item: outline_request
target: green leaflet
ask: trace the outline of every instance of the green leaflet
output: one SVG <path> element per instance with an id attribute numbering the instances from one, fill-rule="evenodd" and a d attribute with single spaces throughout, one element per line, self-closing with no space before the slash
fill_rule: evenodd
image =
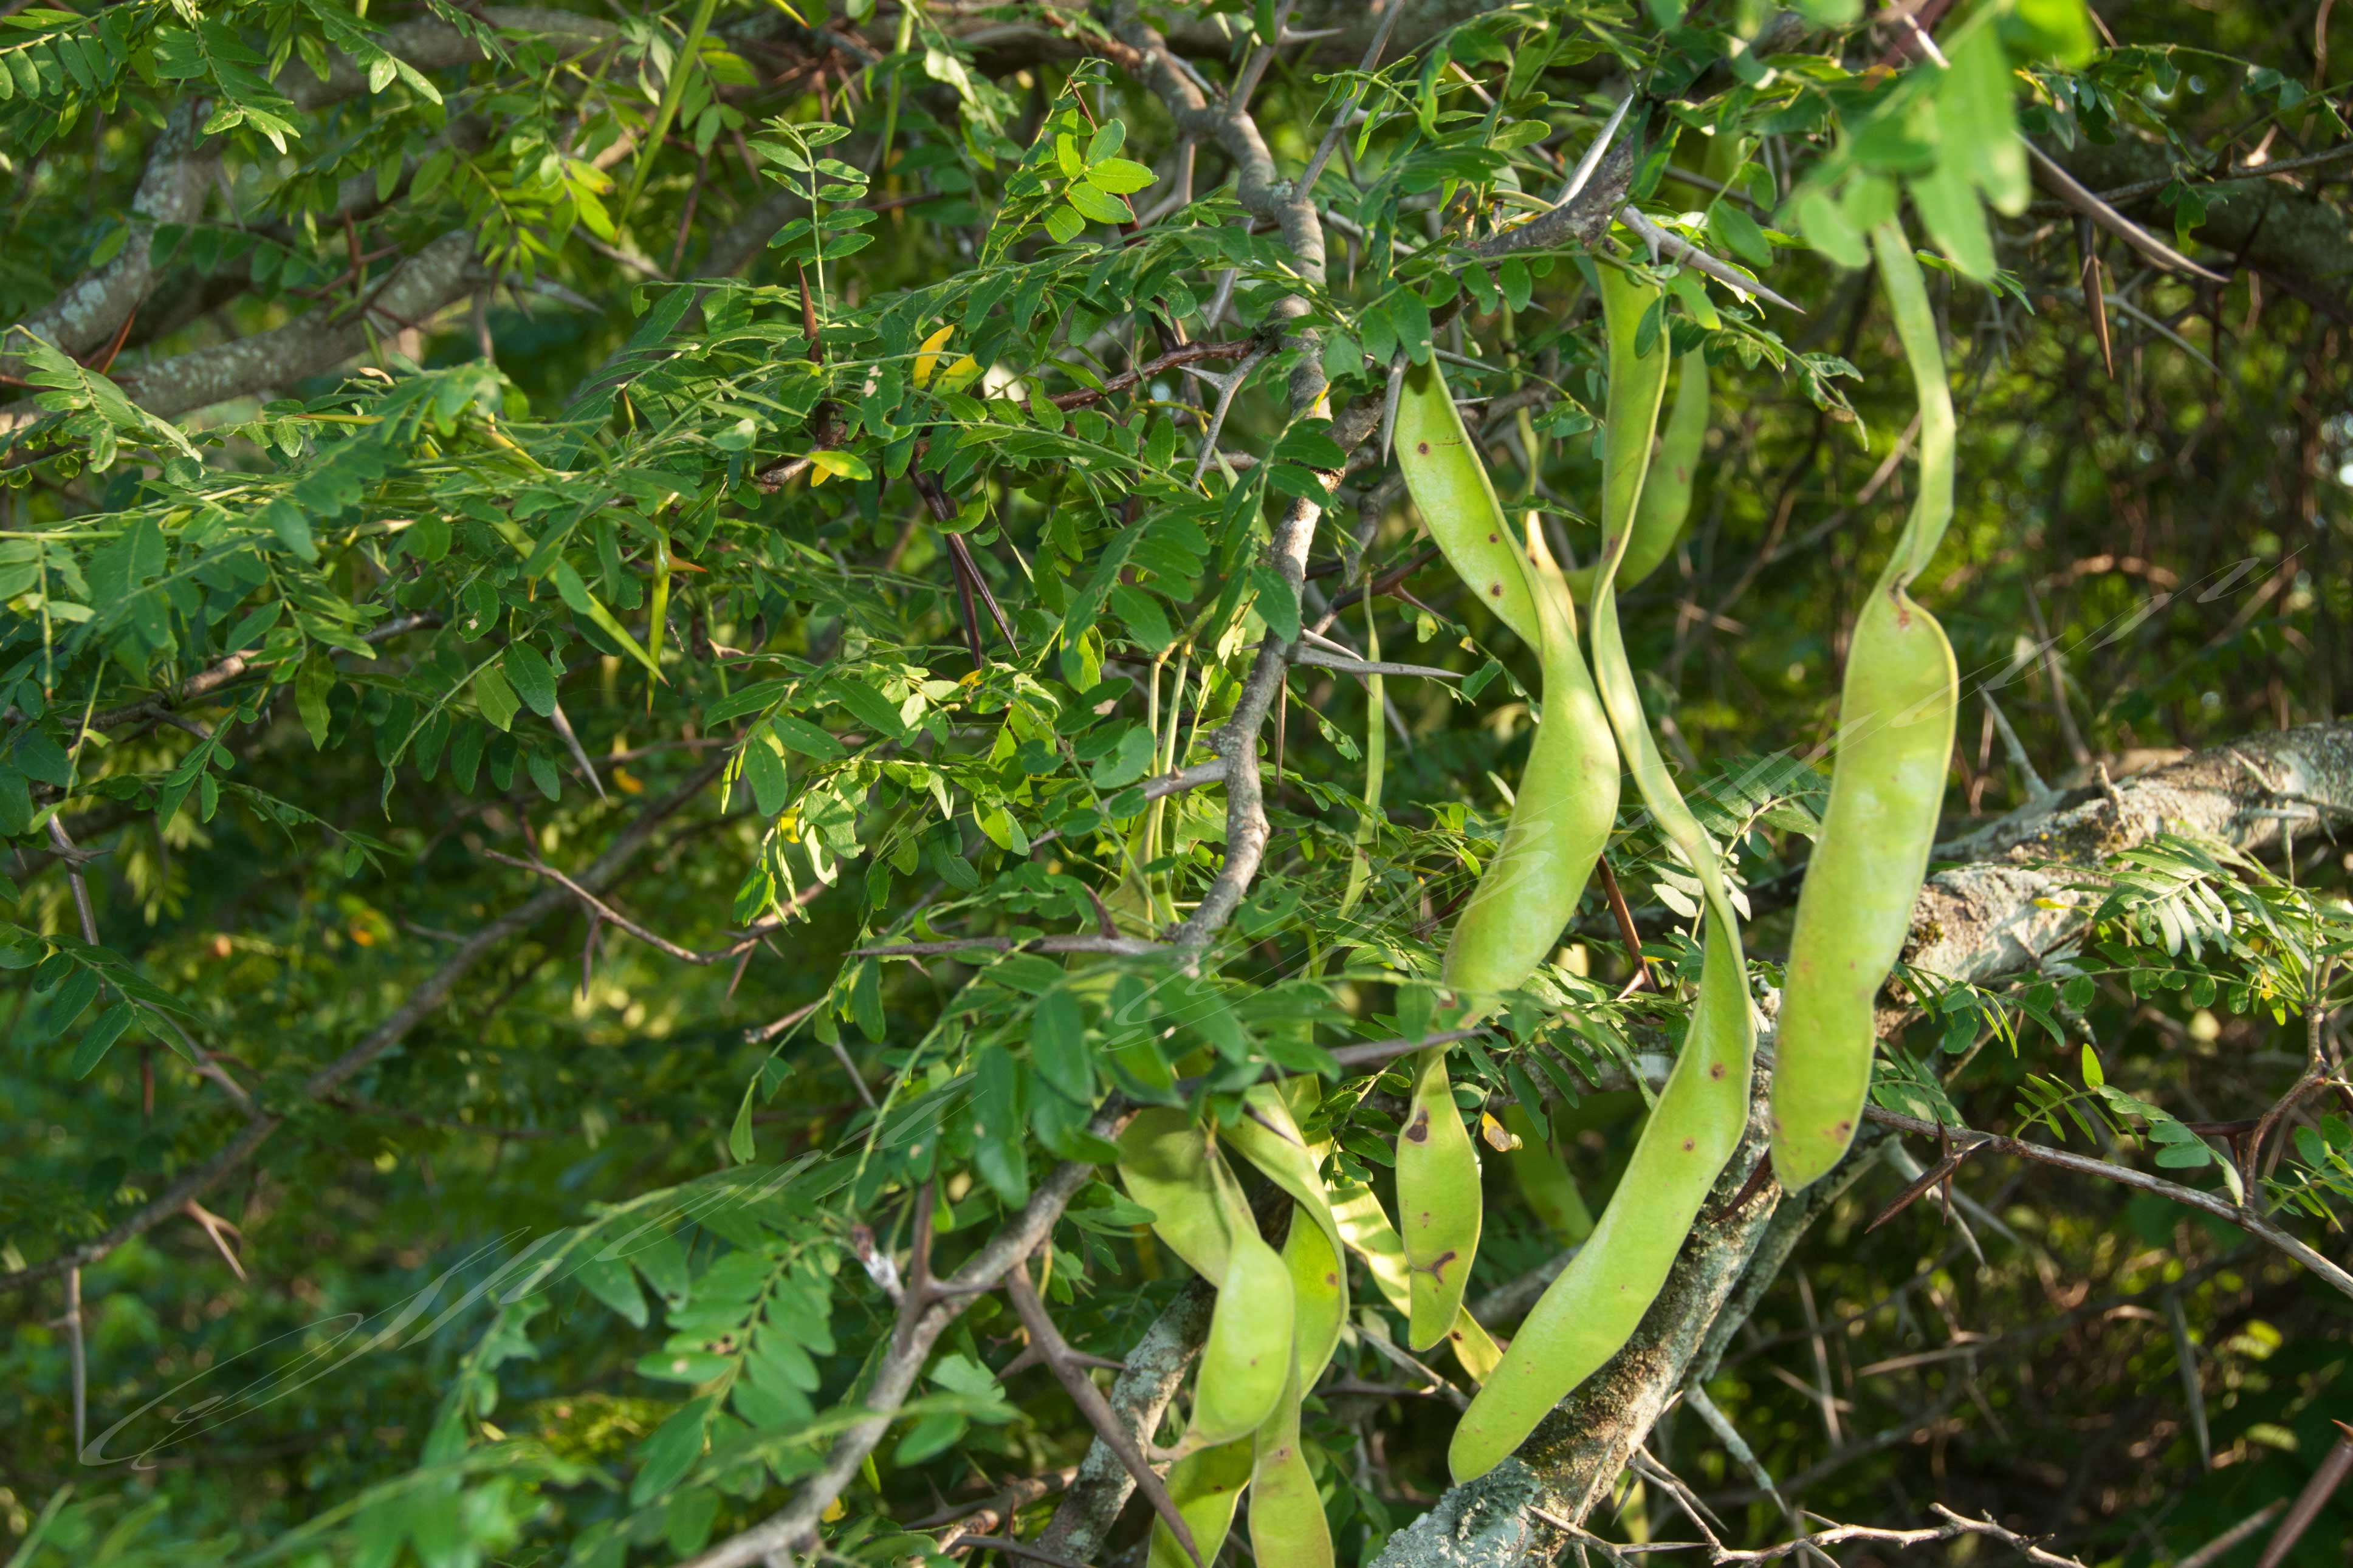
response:
<path id="1" fill-rule="evenodd" d="M 1592 599 L 1593 673 L 1645 805 L 1700 879 L 1706 904 L 1704 972 L 1683 1050 L 1613 1196 L 1588 1242 L 1538 1302 L 1460 1423 L 1450 1447 L 1450 1468 L 1458 1482 L 1484 1473 L 1518 1446 L 1547 1411 L 1621 1348 L 1655 1297 L 1712 1184 L 1736 1146 L 1745 1125 L 1755 1037 L 1742 946 L 1713 845 L 1680 795 L 1651 737 L 1620 633 L 1613 588 L 1615 572 L 1627 548 L 1666 373 L 1663 344 L 1646 356 L 1634 352 L 1638 324 L 1658 293 L 1606 267 L 1602 279 L 1610 365 L 1602 520 L 1606 552 Z"/>
<path id="2" fill-rule="evenodd" d="M 1885 288 L 1921 405 L 1920 487 L 1907 524 L 1859 618 L 1847 663 L 1830 799 L 1799 898 L 1779 1021 L 1772 1092 L 1773 1162 L 1780 1184 L 1793 1191 L 1820 1178 L 1843 1156 L 1854 1134 L 1868 1088 L 1875 1048 L 1874 998 L 1901 953 L 1940 816 L 1957 704 L 1957 674 L 1949 644 L 1936 619 L 1909 598 L 1907 584 L 1924 569 L 1949 521 L 1953 505 L 1955 419 L 1936 326 L 1919 267 L 1899 224 L 1890 221 L 1872 233 Z"/>

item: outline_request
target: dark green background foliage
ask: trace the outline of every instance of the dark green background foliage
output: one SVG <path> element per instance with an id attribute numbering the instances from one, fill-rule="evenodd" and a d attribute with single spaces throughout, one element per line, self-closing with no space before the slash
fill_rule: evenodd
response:
<path id="1" fill-rule="evenodd" d="M 1501 833 L 1535 663 L 1423 542 L 1366 413 L 1394 356 L 1442 355 L 1501 491 L 1588 562 L 1602 406 L 1589 242 L 1514 243 L 1616 103 L 1641 95 L 1597 176 L 1682 237 L 1757 273 L 1803 316 L 1742 300 L 1665 257 L 1670 304 L 1653 331 L 1706 348 L 1717 390 L 1688 534 L 1626 604 L 1627 632 L 1669 761 L 1749 890 L 1759 991 L 1778 982 L 1794 881 L 1821 804 L 1844 638 L 1908 500 L 1911 393 L 1872 274 L 1841 270 L 1835 197 L 1893 178 L 1916 196 L 1961 413 L 1959 512 L 1916 589 L 1956 645 L 1965 699 L 1947 837 L 2030 801 L 1991 704 L 2055 784 L 2335 716 L 2353 685 L 2345 16 L 2321 4 L 2017 5 L 2001 17 L 2021 130 L 2093 189 L 2225 276 L 2211 285 L 2089 228 L 2113 368 L 2087 310 L 2075 210 L 1996 214 L 1943 183 L 1987 129 L 1926 106 L 1902 30 L 1834 5 L 1399 1 L 1375 80 L 1366 6 L 1146 6 L 1170 54 L 1139 54 L 1128 10 L 851 2 L 846 16 L 745 1 L 577 13 L 324 0 L 0 5 L 0 1540 L 26 1564 L 675 1561 L 775 1513 L 816 1468 L 888 1349 L 892 1304 L 859 1257 L 909 1258 L 917 1183 L 929 1179 L 943 1273 L 996 1232 L 1062 1161 L 1100 1162 L 1104 1097 L 1143 1087 L 1109 1059 L 1155 1047 L 1223 1114 L 1265 1065 L 1325 1077 L 1340 1172 L 1385 1182 L 1402 1079 L 1337 1072 L 1327 1053 L 1419 1029 L 1451 914 Z M 2347 1301 L 2227 1225 L 2131 1189 L 1989 1155 L 1959 1174 L 1973 1244 L 1933 1199 L 1873 1229 L 1905 1182 L 1875 1166 L 1806 1239 L 1708 1387 L 1815 1513 L 1895 1527 L 1941 1500 L 2088 1563 L 2167 1563 L 2296 1493 L 2349 1417 Z M 2094 928 L 2037 971 L 1940 990 L 1890 1036 L 1881 1101 L 2225 1190 L 2223 1125 L 2262 1117 L 2304 1064 L 2348 939 L 2347 859 L 2307 825 L 2258 864 L 2186 839 L 2085 878 Z M 1599 892 L 1498 1032 L 1454 1054 L 1460 1099 L 1551 1118 L 1597 1211 L 1640 1123 L 1629 1056 L 1678 1038 L 1696 952 L 1690 881 L 1633 805 L 1609 853 L 1665 990 L 1626 991 L 1626 948 Z M 1088 1432 L 1042 1373 L 998 1383 L 1019 1342 L 1010 1308 L 987 1296 L 943 1339 L 825 1530 L 836 1551 L 901 1562 L 954 1537 L 903 1527 L 1008 1480 L 1075 1463 Z M 1367 1562 L 1444 1489 L 1444 1407 L 1370 1342 L 1402 1332 L 1362 1289 L 1351 1337 L 1306 1432 L 1343 1560 Z M 1205 950 L 1163 943 L 1229 872 L 1227 792 L 1217 782 L 1147 799 L 1146 782 L 1211 762 L 1256 648 L 1300 628 L 1453 678 L 1389 675 L 1378 709 L 1358 676 L 1303 662 L 1252 744 L 1266 784 L 1264 866 Z M 1045 1295 L 1082 1349 L 1117 1357 L 1182 1287 L 1103 1165 L 1054 1229 Z M 2341 1257 L 2347 1097 L 2315 1096 L 2280 1130 L 2258 1199 Z M 1650 1439 L 1735 1545 L 1787 1538 L 1788 1523 L 1697 1421 L 1675 1415 Z M 1491 1155 L 1475 1300 L 1557 1254 Z M 1588 1526 L 1609 1538 L 1689 1539 L 1692 1526 L 1655 1482 Z M 57 1261 L 85 1256 L 85 1465 Z M 1295 507 L 1323 506 L 1303 606 L 1269 531 Z M 1250 161 L 1297 176 L 1347 102 L 1360 102 L 1309 205 Z M 2330 1503 L 2290 1561 L 2347 1561 L 2353 1493 Z M 1202 129 L 1251 68 L 1261 149 Z M 1029 938 L 1115 934 L 1118 952 L 1019 951 Z M 1738 142 L 1718 192 L 1676 177 Z M 1366 806 L 1366 742 L 1386 730 L 1385 778 Z"/>

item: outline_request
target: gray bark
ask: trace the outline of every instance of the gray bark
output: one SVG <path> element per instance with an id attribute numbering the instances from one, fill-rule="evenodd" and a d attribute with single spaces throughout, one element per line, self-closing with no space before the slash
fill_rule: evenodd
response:
<path id="1" fill-rule="evenodd" d="M 129 234 L 117 256 L 82 277 L 46 305 L 29 313 L 19 325 L 69 354 L 86 355 L 107 345 L 144 299 L 153 282 L 152 239 L 158 226 L 190 224 L 202 213 L 218 163 L 217 146 L 203 143 L 199 129 L 209 108 L 202 100 L 174 104 L 153 142 L 128 216 Z M 0 373 L 21 374 L 21 362 L 0 343 Z"/>
<path id="2" fill-rule="evenodd" d="M 1205 1281 L 1196 1279 L 1164 1310 L 1130 1352 L 1108 1395 L 1111 1408 L 1140 1442 L 1150 1441 L 1206 1338 L 1216 1293 Z M 1099 1437 L 1092 1443 L 1069 1489 L 1037 1543 L 1039 1549 L 1073 1561 L 1092 1561 L 1134 1489 L 1134 1481 L 1109 1446 Z"/>

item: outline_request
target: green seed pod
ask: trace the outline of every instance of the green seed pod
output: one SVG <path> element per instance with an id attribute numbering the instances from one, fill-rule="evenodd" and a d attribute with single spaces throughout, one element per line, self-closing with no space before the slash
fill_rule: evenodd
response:
<path id="1" fill-rule="evenodd" d="M 1204 1446 L 1228 1443 L 1249 1436 L 1272 1414 L 1293 1371 L 1294 1304 L 1290 1272 L 1282 1258 L 1261 1238 L 1239 1184 L 1220 1155 L 1210 1151 L 1209 1167 L 1229 1233 L 1227 1265 L 1196 1376 L 1194 1406 L 1187 1441 Z"/>
<path id="2" fill-rule="evenodd" d="M 1622 1348 L 1658 1294 L 1710 1188 L 1738 1144 L 1746 1121 L 1753 1033 L 1739 956 L 1709 921 L 1701 988 L 1683 1047 L 1628 1166 L 1589 1238 L 1530 1312 L 1459 1423 L 1449 1447 L 1450 1468 L 1458 1483 L 1482 1474 L 1512 1452 L 1558 1402 Z"/>
<path id="3" fill-rule="evenodd" d="M 1601 271 L 1609 363 L 1602 517 L 1606 550 L 1592 599 L 1593 675 L 1646 807 L 1699 879 L 1706 904 L 1702 980 L 1683 1049 L 1620 1182 L 1588 1241 L 1538 1302 L 1459 1424 L 1450 1448 L 1450 1467 L 1457 1482 L 1484 1473 L 1519 1445 L 1547 1411 L 1623 1346 L 1654 1299 L 1711 1186 L 1736 1148 L 1746 1123 L 1755 1037 L 1741 942 L 1712 842 L 1683 800 L 1651 737 L 1620 631 L 1613 576 L 1628 545 L 1663 388 L 1667 356 L 1662 344 L 1646 356 L 1636 353 L 1637 326 L 1657 292 L 1607 267 Z"/>
<path id="4" fill-rule="evenodd" d="M 1399 462 L 1432 534 L 1468 583 L 1492 601 L 1499 616 L 1538 648 L 1546 704 L 1503 843 L 1454 927 L 1443 965 L 1445 981 L 1476 1011 L 1524 983 L 1560 937 L 1613 824 L 1618 791 L 1617 760 L 1607 721 L 1577 644 L 1573 605 L 1538 531 L 1523 542 L 1505 520 L 1435 362 L 1408 374 L 1399 405 Z M 1478 1243 L 1481 1215 L 1477 1156 L 1453 1105 L 1441 1047 L 1418 1058 L 1413 1103 L 1397 1149 L 1401 1232 L 1409 1265 L 1409 1343 L 1417 1350 L 1436 1343 L 1452 1329 Z"/>
<path id="5" fill-rule="evenodd" d="M 1616 589 L 1620 593 L 1642 582 L 1671 554 L 1687 519 L 1697 466 L 1704 443 L 1710 410 L 1710 376 L 1704 350 L 1694 349 L 1683 354 L 1677 364 L 1675 395 L 1659 436 L 1657 455 L 1640 497 L 1634 526 L 1616 578 Z M 1574 598 L 1588 599 L 1599 567 L 1580 567 L 1565 574 Z"/>
<path id="6" fill-rule="evenodd" d="M 1203 1563 L 1215 1563 L 1226 1540 L 1241 1493 L 1251 1479 L 1255 1441 L 1248 1437 L 1191 1453 L 1172 1465 L 1167 1477 L 1168 1490 L 1201 1552 Z M 1147 1568 L 1196 1568 L 1196 1564 L 1164 1522 L 1155 1520 L 1148 1551 Z"/>
<path id="7" fill-rule="evenodd" d="M 1910 598 L 1907 587 L 1931 556 L 1952 514 L 1955 420 L 1935 322 L 1917 263 L 1898 223 L 1889 222 L 1873 232 L 1882 277 L 1917 389 L 1921 416 L 1919 489 L 1906 528 L 1860 615 L 1847 660 L 1830 801 L 1799 896 L 1779 1020 L 1772 1091 L 1773 1168 L 1783 1187 L 1794 1191 L 1821 1177 L 1843 1156 L 1853 1136 L 1869 1084 L 1875 1045 L 1874 1001 L 1902 950 L 1940 817 L 1958 699 L 1957 668 L 1948 642 L 1936 620 Z"/>
<path id="8" fill-rule="evenodd" d="M 1454 1101 L 1445 1066 L 1445 1048 L 1423 1049 L 1414 1059 L 1414 1084 L 1408 1121 L 1396 1147 L 1396 1168 L 1400 1215 L 1399 1231 L 1409 1265 L 1409 1344 L 1417 1351 L 1437 1343 L 1453 1325 L 1476 1250 L 1482 1224 L 1482 1194 L 1477 1157 Z"/>
<path id="9" fill-rule="evenodd" d="M 1224 1284 L 1230 1242 L 1210 1168 L 1211 1148 L 1203 1129 L 1186 1110 L 1155 1106 L 1137 1112 L 1118 1137 L 1120 1177 L 1133 1201 L 1154 1212 L 1154 1233 L 1194 1270 L 1215 1285 Z"/>
<path id="10" fill-rule="evenodd" d="M 1295 1350 L 1302 1388 L 1312 1386 L 1333 1354 L 1347 1313 L 1348 1295 L 1341 1235 L 1320 1171 L 1320 1161 L 1301 1134 L 1282 1090 L 1275 1085 L 1260 1085 L 1245 1092 L 1246 1115 L 1220 1132 L 1227 1142 L 1294 1200 L 1295 1211 L 1282 1255 L 1293 1290 Z"/>
<path id="11" fill-rule="evenodd" d="M 1553 1147 L 1549 1129 L 1542 1129 L 1516 1102 L 1506 1107 L 1503 1119 L 1505 1129 L 1520 1140 L 1520 1147 L 1505 1155 L 1506 1165 L 1524 1200 L 1557 1240 L 1566 1245 L 1580 1245 L 1591 1235 L 1595 1221 L 1573 1176 Z"/>
<path id="12" fill-rule="evenodd" d="M 1285 1568 L 1331 1568 L 1335 1559 L 1328 1521 L 1318 1491 L 1301 1450 L 1300 1422 L 1301 1384 L 1295 1370 L 1274 1415 L 1255 1433 L 1249 1527 L 1252 1554 L 1258 1563 Z"/>
<path id="13" fill-rule="evenodd" d="M 1619 791 L 1618 756 L 1605 712 L 1577 647 L 1573 607 L 1539 531 L 1530 531 L 1524 564 L 1538 616 L 1544 707 L 1503 841 L 1456 922 L 1443 962 L 1442 976 L 1463 1001 L 1482 1011 L 1502 993 L 1521 985 L 1557 942 L 1575 910 L 1614 824 Z"/>
<path id="14" fill-rule="evenodd" d="M 1409 1269 L 1402 1242 L 1371 1188 L 1360 1184 L 1344 1184 L 1330 1189 L 1332 1209 L 1346 1247 L 1363 1261 L 1377 1289 L 1394 1310 L 1410 1315 Z M 1475 1382 L 1483 1382 L 1502 1358 L 1502 1351 L 1464 1306 L 1459 1311 L 1447 1337 L 1464 1372 Z"/>
<path id="15" fill-rule="evenodd" d="M 1541 642 L 1536 610 L 1521 563 L 1518 544 L 1506 521 L 1488 473 L 1452 401 L 1435 357 L 1426 364 L 1409 367 L 1403 382 L 1393 434 L 1399 468 L 1428 530 L 1451 565 L 1502 623 L 1532 647 Z"/>

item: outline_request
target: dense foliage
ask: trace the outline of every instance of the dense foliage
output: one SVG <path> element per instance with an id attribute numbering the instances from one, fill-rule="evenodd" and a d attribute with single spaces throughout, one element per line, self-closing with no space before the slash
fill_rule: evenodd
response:
<path id="1" fill-rule="evenodd" d="M 0 17 L 0 794 L 5 1366 L 0 1513 L 19 1564 L 680 1562 L 801 1508 L 837 1561 L 963 1560 L 1046 1523 L 1105 1563 L 1140 1553 L 1150 1510 L 1080 1521 L 1089 1419 L 1050 1372 L 1006 1293 L 926 1297 L 932 1277 L 1018 1265 L 1072 1347 L 1115 1360 L 1187 1310 L 1188 1275 L 1111 1168 L 1121 1113 L 1155 1102 L 1233 1124 L 1262 1076 L 1293 1076 L 1332 1184 L 1389 1196 L 1409 1043 L 1440 1018 L 1443 937 L 1504 831 L 1540 699 L 1536 656 L 1434 557 L 1386 443 L 1403 367 L 1441 363 L 1498 489 L 1572 567 L 1597 553 L 1607 268 L 1665 289 L 1641 331 L 1707 374 L 1714 402 L 1682 540 L 1620 603 L 1650 722 L 1728 872 L 1768 1016 L 1823 798 L 1846 642 L 1913 496 L 1914 394 L 1862 237 L 1900 212 L 1928 268 L 1959 411 L 1959 510 L 1917 595 L 1953 638 L 1964 694 L 1937 865 L 2056 864 L 1970 967 L 1919 921 L 1883 1025 L 1871 1127 L 1788 1255 L 1760 1259 L 1694 1400 L 1628 1426 L 1578 1526 L 1605 1542 L 1786 1542 L 1809 1513 L 1898 1531 L 1985 1516 L 2081 1563 L 2172 1563 L 2261 1512 L 2213 1563 L 2252 1563 L 2338 1441 L 2353 1306 L 2291 1247 L 2344 1258 L 2353 1091 L 2341 1072 L 2353 751 L 2335 720 L 2353 685 L 2347 87 L 2353 18 L 2315 5 L 1840 4 L 955 5 L 346 8 L 315 0 L 31 5 Z M 1504 1334 L 1612 1192 L 1700 973 L 1698 882 L 1629 787 L 1599 880 L 1550 963 L 1452 1058 L 1456 1100 L 1489 1156 L 1472 1310 Z M 1447 1491 L 1446 1439 L 1472 1373 L 1404 1352 L 1405 1320 L 1362 1279 L 1303 1433 L 1340 1559 L 1371 1563 Z M 2228 826 L 2134 817 L 2133 777 L 2195 750 L 2243 797 Z M 2326 1500 L 2284 1562 L 2344 1563 L 2352 1492 Z M 1983 1533 L 1907 1549 L 1952 1563 L 2015 1548 Z M 1962 1129 L 2103 1163 L 2068 1171 Z"/>

